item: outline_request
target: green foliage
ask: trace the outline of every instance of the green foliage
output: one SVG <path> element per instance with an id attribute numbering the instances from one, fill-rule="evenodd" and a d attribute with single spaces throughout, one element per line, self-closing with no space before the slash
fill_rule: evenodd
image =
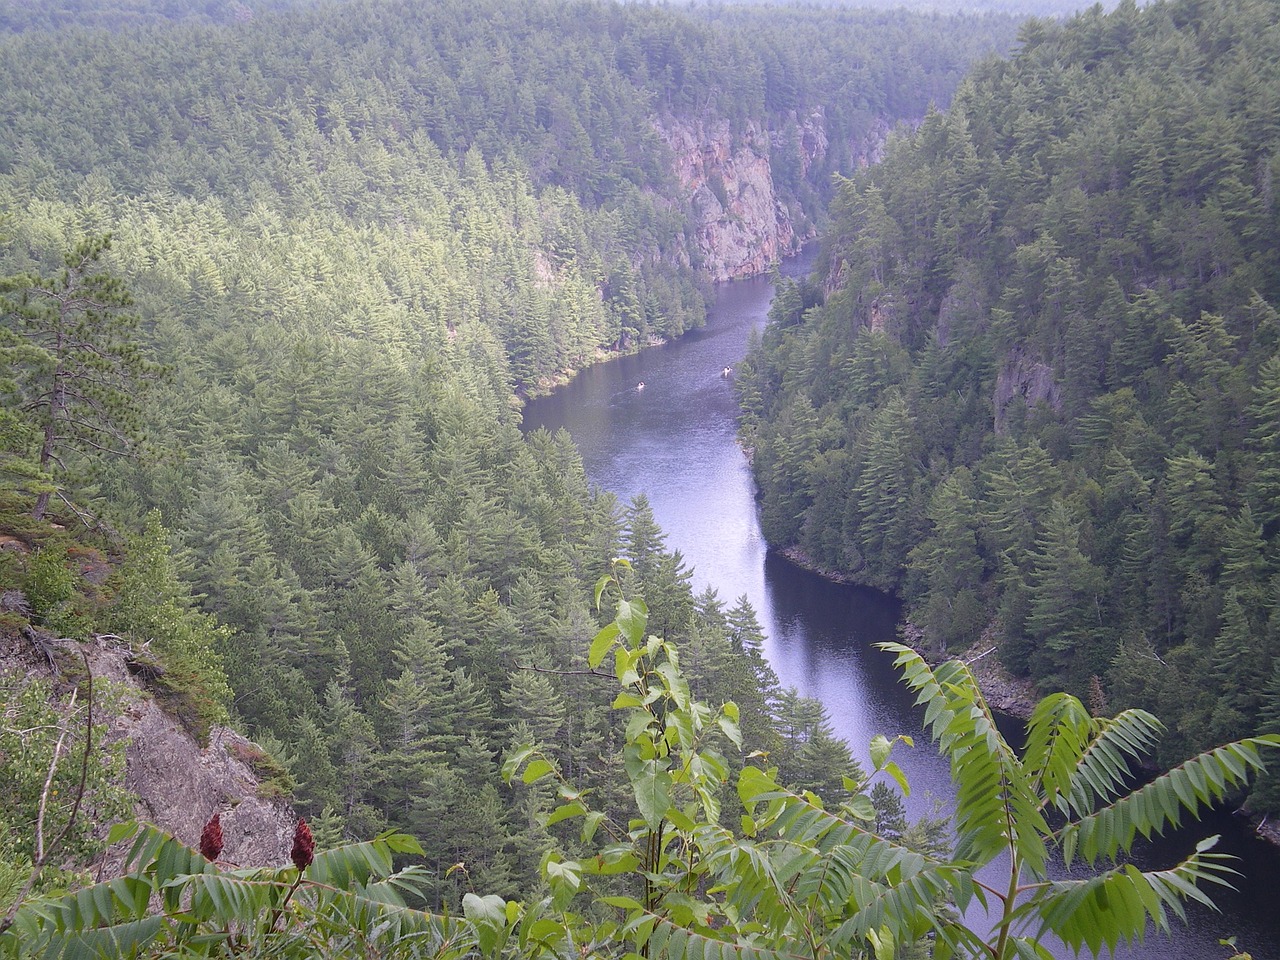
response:
<path id="1" fill-rule="evenodd" d="M 584 598 L 607 559 L 636 549 L 631 594 L 649 602 L 652 628 L 697 650 L 690 687 L 741 701 L 746 738 L 807 783 L 838 783 L 848 750 L 830 738 L 794 764 L 774 731 L 777 680 L 738 628 L 754 617 L 697 612 L 684 564 L 635 510 L 592 492 L 568 436 L 519 436 L 518 398 L 547 390 L 588 363 L 698 326 L 704 313 L 692 211 L 657 126 L 703 125 L 770 151 L 776 192 L 799 224 L 817 219 L 834 170 L 851 170 L 883 125 L 948 99 L 966 62 L 1013 39 L 1013 19 L 961 17 L 944 33 L 930 16 L 828 10 L 674 9 L 611 3 L 367 0 L 335 4 L 64 1 L 0 16 L 0 214 L 5 224 L 2 276 L 10 276 L 0 358 L 0 510 L 20 509 L 59 488 L 116 530 L 143 531 L 95 600 L 117 600 L 110 609 L 68 601 L 66 627 L 125 636 L 150 691 L 198 736 L 227 715 L 273 746 L 304 809 L 338 835 L 365 836 L 390 824 L 422 836 L 431 865 L 470 864 L 423 887 L 432 905 L 457 911 L 472 883 L 501 894 L 532 881 L 551 836 L 538 820 L 548 796 L 500 786 L 494 760 L 514 740 L 534 739 L 568 771 L 598 785 L 620 730 L 593 681 L 572 674 L 581 642 L 597 629 Z M 102 294 L 97 328 L 112 351 L 161 359 L 172 373 L 113 421 L 131 441 L 144 430 L 156 456 L 42 468 L 43 424 L 28 406 L 52 357 L 20 324 L 55 317 L 40 306 L 79 291 Z M 797 131 L 797 119 L 822 114 L 828 147 L 815 153 Z"/>
<path id="2" fill-rule="evenodd" d="M 92 746 L 86 740 L 87 700 L 79 689 L 56 694 L 50 682 L 12 673 L 0 675 L 0 699 L 6 706 L 0 722 L 0 872 L 5 910 L 28 880 L 34 862 L 56 851 L 59 863 L 84 863 L 101 848 L 95 833 L 95 820 L 111 821 L 124 815 L 128 808 L 123 787 L 124 743 L 103 746 L 107 725 L 103 720 L 104 697 L 101 680 L 95 683 L 98 711 L 92 730 Z M 55 890 L 76 878 L 73 871 L 45 870 L 36 890 Z M 80 789 L 82 773 L 86 776 L 83 794 Z M 86 766 L 85 750 L 93 750 Z"/>
<path id="3" fill-rule="evenodd" d="M 930 16 L 823 11 L 693 9 L 679 12 L 615 3 L 440 2 L 426 7 L 403 0 L 356 0 L 250 19 L 168 14 L 137 30 L 93 31 L 94 44 L 78 43 L 75 30 L 33 30 L 0 42 L 0 163 L 23 210 L 27 195 L 74 197 L 89 219 L 179 267 L 158 269 L 146 285 L 160 298 L 226 317 L 264 293 L 266 315 L 285 310 L 309 321 L 377 337 L 422 312 L 439 331 L 482 325 L 487 335 L 474 360 L 498 345 L 505 374 L 523 391 L 543 391 L 605 350 L 630 349 L 701 324 L 703 297 L 689 272 L 674 265 L 692 255 L 692 208 L 672 173 L 668 148 L 654 126 L 654 114 L 701 121 L 708 102 L 733 130 L 787 128 L 822 108 L 830 147 L 811 158 L 796 143 L 777 164 L 775 184 L 787 204 L 816 220 L 833 171 L 851 169 L 880 120 L 918 115 L 931 100 L 947 101 L 965 62 L 1013 39 L 1013 18 L 957 18 L 953 30 L 940 34 Z M 190 204 L 214 208 L 204 230 L 248 229 L 226 254 L 195 254 Z M 118 214 L 121 199 L 160 209 L 167 224 L 137 226 Z M 254 275 L 274 273 L 272 282 L 227 283 L 219 274 L 245 255 Z M 309 309 L 288 289 L 305 280 L 325 286 L 325 309 Z M 272 270 L 262 255 L 293 240 L 302 248 L 290 268 Z M 402 251 L 389 272 L 368 255 L 369 243 Z M 453 268 L 436 282 L 442 258 Z"/>
<path id="4" fill-rule="evenodd" d="M 985 888 L 999 910 L 988 944 L 994 957 L 1016 956 L 1049 931 L 1075 951 L 1085 947 L 1094 954 L 1143 937 L 1148 921 L 1168 933 L 1170 913 L 1183 919 L 1186 899 L 1211 903 L 1198 884 L 1229 882 L 1228 857 L 1211 852 L 1217 837 L 1200 842 L 1192 855 L 1167 870 L 1144 872 L 1123 860 L 1138 838 L 1161 834 L 1243 786 L 1263 768 L 1262 750 L 1280 747 L 1280 737 L 1270 734 L 1238 741 L 1201 754 L 1138 789 L 1130 789 L 1135 769 L 1157 740 L 1162 725 L 1146 711 L 1127 710 L 1112 719 L 1092 717 L 1077 698 L 1057 693 L 1040 701 L 1028 722 L 1025 751 L 1019 757 L 1000 733 L 970 671 L 958 660 L 931 669 L 916 652 L 899 644 L 884 644 L 901 668 L 943 753 L 949 756 L 958 794 L 955 821 L 958 859 L 974 869 L 1006 856 L 1010 865 L 1008 889 Z M 1065 863 L 1109 861 L 1113 866 L 1088 878 L 1050 881 L 1047 870 L 1051 852 L 1059 852 Z M 1037 930 L 1029 940 L 1015 934 L 1025 924 Z"/>
<path id="5" fill-rule="evenodd" d="M 23 586 L 35 622 L 49 624 L 54 630 L 60 614 L 77 594 L 75 575 L 69 570 L 65 543 L 54 541 L 47 544 L 33 554 L 27 563 Z"/>
<path id="6" fill-rule="evenodd" d="M 218 650 L 230 642 L 231 630 L 211 616 L 192 610 L 188 589 L 179 581 L 173 568 L 168 537 L 155 510 L 148 515 L 142 534 L 135 539 L 117 573 L 115 601 L 110 610 L 108 622 L 111 630 L 131 641 L 155 665 L 142 671 L 170 714 L 178 717 L 198 741 L 205 742 L 211 725 L 227 721 L 231 692 Z"/>
<path id="7" fill-rule="evenodd" d="M 1269 107 L 1280 90 L 1274 12 L 1266 1 L 1174 2 L 1028 24 L 1016 56 L 976 67 L 951 105 L 891 139 L 883 162 L 840 183 L 813 286 L 829 291 L 823 303 L 801 308 L 793 289 L 779 290 L 778 310 L 742 371 L 744 441 L 752 447 L 765 533 L 774 544 L 796 544 L 817 564 L 901 595 L 932 648 L 950 651 L 995 637 L 1003 665 L 1045 690 L 1098 691 L 1112 703 L 1153 709 L 1170 728 L 1158 760 L 1168 767 L 1216 741 L 1261 730 L 1263 685 L 1280 656 L 1277 645 L 1276 386 L 1280 262 L 1270 195 L 1280 138 Z M 1127 662 L 1144 636 L 1158 669 Z"/>
<path id="8" fill-rule="evenodd" d="M 621 560 L 595 587 L 597 607 L 608 590 L 615 617 L 589 644 L 587 667 L 617 683 L 614 703 L 625 727 L 616 761 L 628 790 L 622 804 L 606 803 L 606 791 L 573 785 L 554 753 L 535 743 L 516 746 L 502 765 L 507 784 L 556 798 L 539 818 L 559 838 L 547 842 L 540 862 L 546 897 L 523 902 L 467 891 L 457 919 L 418 910 L 407 899 L 427 896 L 433 875 L 417 865 L 396 871 L 394 858 L 427 853 L 417 841 L 398 832 L 324 851 L 299 868 L 227 869 L 153 828 L 128 822 L 112 831 L 111 842 L 132 841 L 122 877 L 66 893 L 34 898 L 17 906 L 12 926 L 0 931 L 0 956 L 302 956 L 323 955 L 553 957 L 778 958 L 897 954 L 928 938 L 936 955 L 987 955 L 997 960 L 1045 953 L 1041 939 L 1050 932 L 1074 949 L 1096 953 L 1142 936 L 1150 920 L 1165 932 L 1187 899 L 1210 903 L 1198 884 L 1223 882 L 1231 871 L 1209 840 L 1168 870 L 1144 872 L 1122 862 L 1137 837 L 1160 832 L 1242 786 L 1262 768 L 1261 750 L 1280 747 L 1280 735 L 1251 738 L 1218 748 L 1130 793 L 1132 766 L 1155 742 L 1160 725 L 1143 711 L 1127 711 L 1112 719 L 1090 717 L 1077 699 L 1061 693 L 1042 700 L 1028 724 L 1026 747 L 1020 756 L 1004 740 L 967 667 L 955 660 L 933 669 L 909 648 L 889 643 L 959 784 L 954 854 L 939 844 L 935 824 L 914 835 L 866 778 L 845 778 L 845 800 L 828 808 L 816 793 L 782 786 L 775 771 L 745 766 L 736 779 L 736 822 L 721 801 L 731 772 L 721 748 L 741 746 L 737 705 L 709 706 L 693 697 L 674 645 L 647 632 L 647 607 L 623 592 L 630 561 Z M 1050 852 L 1112 866 L 1082 879 L 1049 880 Z M 957 914 L 974 901 L 997 906 L 995 928 L 984 938 L 966 926 Z M 870 744 L 872 775 L 886 774 L 907 789 L 886 737 Z M 1007 890 L 990 886 L 978 872 L 1002 857 L 1010 864 Z M 459 861 L 445 875 L 471 869 Z"/>
<path id="9" fill-rule="evenodd" d="M 285 765 L 281 761 L 258 745 L 237 742 L 230 747 L 233 755 L 248 766 L 253 772 L 258 781 L 257 793 L 261 797 L 272 799 L 291 798 L 296 786 L 296 782 Z"/>
<path id="10" fill-rule="evenodd" d="M 123 311 L 134 302 L 121 281 L 98 263 L 111 246 L 110 234 L 83 239 L 64 255 L 64 269 L 54 278 L 22 273 L 0 280 L 0 309 L 4 313 L 0 336 L 0 360 L 12 382 L 16 410 L 27 419 L 29 430 L 37 435 L 34 463 L 40 478 L 54 476 L 60 489 L 73 465 L 73 454 L 92 459 L 129 455 L 139 437 L 138 411 L 143 386 L 159 369 L 145 359 L 134 335 L 138 317 Z M 53 491 L 43 484 L 37 485 L 32 517 L 42 520 Z"/>
<path id="11" fill-rule="evenodd" d="M 401 834 L 387 833 L 371 841 L 320 851 L 303 872 L 294 867 L 243 870 L 223 868 L 154 827 L 126 822 L 114 828 L 109 838 L 114 843 L 132 842 L 125 859 L 126 875 L 63 897 L 29 901 L 19 909 L 11 927 L 0 936 L 0 954 L 7 957 L 206 956 L 304 957 L 341 954 L 359 944 L 384 956 L 449 958 L 467 956 L 477 942 L 475 931 L 462 921 L 435 916 L 406 905 L 405 897 L 414 895 L 422 880 L 419 868 L 394 870 L 393 857 L 422 852 L 416 840 Z M 160 901 L 163 910 L 153 911 L 152 901 Z"/>
<path id="12" fill-rule="evenodd" d="M 830 813 L 814 793 L 784 788 L 773 772 L 746 766 L 737 780 L 742 834 L 723 827 L 720 788 L 730 772 L 718 744 L 741 744 L 737 706 L 731 702 L 714 709 L 691 697 L 673 644 L 646 633 L 647 608 L 640 600 L 617 598 L 617 616 L 592 641 L 587 662 L 594 668 L 609 665 L 620 690 L 612 706 L 627 718 L 622 760 L 631 787 L 633 816 L 624 821 L 592 806 L 593 792 L 574 787 L 536 746 L 525 745 L 507 756 L 503 775 L 530 785 L 551 779 L 562 802 L 547 816 L 548 825 L 580 820 L 584 854 L 572 859 L 553 849 L 542 866 L 555 906 L 565 910 L 586 893 L 611 917 L 589 934 L 598 949 L 611 955 L 631 952 L 674 958 L 694 955 L 763 957 L 842 954 L 876 943 L 908 943 L 934 928 L 948 936 L 951 929 L 935 922 L 932 907 L 962 881 L 961 872 L 875 835 L 870 828 L 877 815 L 861 780 L 844 779 L 851 799 Z M 620 588 L 629 562 L 619 560 L 614 574 L 596 584 L 597 604 L 608 587 Z M 887 739 L 871 750 L 875 768 L 900 775 L 890 760 Z"/>

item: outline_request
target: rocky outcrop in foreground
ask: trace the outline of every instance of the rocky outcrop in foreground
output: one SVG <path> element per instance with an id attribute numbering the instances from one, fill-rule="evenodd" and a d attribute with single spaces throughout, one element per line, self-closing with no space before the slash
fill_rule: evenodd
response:
<path id="1" fill-rule="evenodd" d="M 202 827 L 215 812 L 220 813 L 225 843 L 221 860 L 243 867 L 287 864 L 297 817 L 284 789 L 264 776 L 275 764 L 262 750 L 241 735 L 225 727 L 213 726 L 203 746 L 181 723 L 162 708 L 148 686 L 156 667 L 115 637 L 76 641 L 42 635 L 38 628 L 27 628 L 20 634 L 0 634 L 0 673 L 10 676 L 50 677 L 56 686 L 83 679 L 83 663 L 75 647 L 83 651 L 93 676 L 95 709 L 105 711 L 108 742 L 124 741 L 125 765 L 124 788 L 134 796 L 136 818 L 158 825 L 192 847 L 198 846 Z M 125 850 L 111 851 L 100 870 L 105 877 L 119 870 Z M 103 836 L 111 824 L 99 824 Z"/>
<path id="2" fill-rule="evenodd" d="M 220 813 L 224 838 L 223 861 L 243 867 L 287 864 L 297 817 L 290 801 L 262 779 L 262 769 L 271 762 L 261 749 L 240 734 L 224 726 L 213 726 L 204 747 L 148 694 L 128 650 L 112 649 L 108 642 L 95 641 L 86 645 L 95 674 L 132 687 L 139 691 L 111 721 L 109 737 L 126 741 L 125 787 L 136 796 L 137 817 L 161 827 L 192 847 L 198 846 L 202 827 L 214 813 Z"/>

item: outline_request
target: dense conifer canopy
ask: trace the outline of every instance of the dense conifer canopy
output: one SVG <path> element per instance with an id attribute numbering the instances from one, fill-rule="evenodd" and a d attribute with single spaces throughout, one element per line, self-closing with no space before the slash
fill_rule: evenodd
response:
<path id="1" fill-rule="evenodd" d="M 777 302 L 775 321 L 743 374 L 746 434 L 754 446 L 767 536 L 799 545 L 817 561 L 902 595 L 934 648 L 983 650 L 997 642 L 1005 665 L 1041 685 L 1153 710 L 1177 732 L 1165 742 L 1166 759 L 1275 723 L 1266 690 L 1280 664 L 1280 526 L 1276 522 L 1276 368 L 1280 337 L 1280 211 L 1272 196 L 1280 165 L 1280 64 L 1274 4 L 1249 0 L 1177 1 L 1026 24 L 1016 56 L 978 67 L 962 85 L 948 114 L 934 113 L 890 144 L 884 163 L 842 184 L 820 262 L 821 307 L 799 289 Z M 1256 800 L 1271 810 L 1280 800 L 1269 785 Z"/>
<path id="2" fill-rule="evenodd" d="M 420 836 L 433 872 L 428 898 L 455 909 L 468 888 L 509 895 L 531 883 L 551 836 L 538 818 L 552 800 L 544 789 L 500 784 L 498 764 L 511 744 L 530 741 L 617 803 L 607 770 L 619 738 L 598 680 L 573 672 L 597 626 L 589 588 L 615 555 L 636 555 L 627 590 L 648 597 L 655 627 L 687 646 L 689 684 L 712 700 L 740 700 L 749 742 L 772 751 L 799 783 L 838 783 L 843 746 L 805 747 L 825 721 L 812 704 L 787 703 L 806 718 L 782 739 L 774 728 L 782 693 L 761 657 L 753 611 L 691 596 L 688 574 L 642 502 L 627 506 L 591 489 L 568 437 L 518 433 L 518 399 L 605 355 L 683 332 L 703 320 L 691 213 L 656 125 L 684 118 L 787 133 L 772 157 L 777 191 L 802 226 L 821 217 L 832 174 L 888 125 L 948 99 L 969 59 L 1013 40 L 1011 18 L 960 17 L 942 32 L 934 16 L 828 10 L 696 9 L 610 3 L 366 0 L 338 3 L 64 3 L 7 11 L 0 43 L 0 209 L 6 282 L 0 431 L 14 517 L 57 479 L 51 519 L 138 532 L 158 593 L 152 610 L 132 585 L 93 622 L 75 619 L 88 603 L 61 571 L 63 535 L 13 522 L 42 560 L 4 554 L 0 569 L 35 599 L 34 621 L 50 630 L 155 635 L 161 654 L 191 670 L 183 711 L 197 730 L 228 714 L 265 745 L 323 839 L 366 838 L 391 825 Z M 170 373 L 133 406 L 155 447 L 140 461 L 108 462 L 59 450 L 67 475 L 52 478 L 30 410 L 41 393 L 21 330 L 36 291 L 55 288 L 68 251 L 110 232 L 92 263 L 135 325 L 129 347 Z M 806 171 L 796 153 L 797 122 L 820 112 L 831 147 Z M 166 537 L 176 554 L 171 568 L 154 565 Z"/>
<path id="3" fill-rule="evenodd" d="M 263 744 L 264 789 L 291 793 L 310 821 L 291 868 L 227 871 L 155 829 L 128 826 L 133 874 L 64 899 L 38 824 L 65 824 L 68 856 L 94 848 L 67 798 L 60 750 L 94 742 L 91 722 L 70 733 L 79 686 L 13 693 L 15 723 L 50 734 L 27 752 L 0 817 L 0 891 L 13 902 L 0 950 L 128 953 L 133 944 L 190 954 L 342 952 L 356 938 L 402 956 L 783 956 L 803 933 L 811 956 L 924 949 L 922 937 L 985 952 L 946 906 L 973 897 L 972 863 L 948 856 L 937 824 L 905 825 L 887 780 L 900 779 L 882 737 L 858 765 L 816 704 L 778 687 L 750 604 L 697 595 L 642 498 L 625 505 L 591 486 L 568 436 L 519 433 L 519 400 L 600 357 L 690 330 L 704 314 L 693 218 L 656 125 L 712 117 L 737 137 L 766 130 L 777 195 L 803 229 L 834 203 L 823 277 L 783 289 L 766 342 L 741 377 L 769 534 L 907 595 L 933 635 L 963 645 L 998 613 L 1008 663 L 1052 683 L 1163 710 L 1192 674 L 1216 678 L 1172 736 L 1172 753 L 1276 723 L 1275 575 L 1276 238 L 1272 33 L 1265 2 L 1180 2 L 1025 27 L 1019 57 L 982 66 L 941 115 L 971 58 L 1010 45 L 1009 17 L 498 0 L 86 4 L 65 0 L 39 15 L 8 14 L 0 44 L 0 207 L 5 285 L 0 383 L 0 517 L 19 548 L 0 554 L 6 593 L 0 628 L 54 660 L 63 638 L 109 633 L 157 658 L 160 696 L 197 737 L 231 719 Z M 1103 722 L 1061 694 L 1037 712 L 1041 753 L 1014 759 L 962 665 L 931 669 L 899 650 L 945 749 L 974 759 L 959 820 L 966 857 L 1006 853 L 1039 877 L 1051 847 L 1110 861 L 1134 839 L 1245 784 L 1272 739 L 1227 746 L 1117 803 L 1123 768 L 1094 769 L 1088 751 L 1149 747 L 1159 724 L 1141 711 Z M 136 408 L 155 447 L 139 460 L 93 458 L 72 445 L 56 478 L 41 456 L 23 290 L 56 289 L 68 254 L 110 232 L 92 259 L 117 307 L 129 306 L 130 358 L 169 371 Z M 1219 872 L 1201 850 L 1165 875 L 1106 867 L 1094 878 L 1039 893 L 1026 911 L 1073 945 L 1109 945 L 1178 910 L 1187 883 Z M 904 119 L 885 165 L 853 180 L 856 148 Z M 808 167 L 794 148 L 799 122 L 821 113 L 831 148 Z M 116 816 L 109 759 L 71 793 Z M 1003 960 L 1019 948 L 1006 925 L 989 953 Z M 1099 927 L 1109 897 L 1126 904 L 1122 919 Z M 1073 821 L 1060 835 L 1043 816 L 1050 804 Z M 67 496 L 29 517 L 52 483 Z"/>

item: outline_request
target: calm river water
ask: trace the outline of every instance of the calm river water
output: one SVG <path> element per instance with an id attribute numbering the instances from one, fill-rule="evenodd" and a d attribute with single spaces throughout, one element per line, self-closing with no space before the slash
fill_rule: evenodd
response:
<path id="1" fill-rule="evenodd" d="M 644 492 L 671 548 L 680 550 L 692 571 L 696 591 L 710 584 L 729 605 L 744 593 L 752 603 L 767 634 L 766 654 L 784 684 L 823 701 L 839 734 L 861 755 L 874 733 L 913 735 L 917 747 L 895 753 L 913 785 L 907 808 L 916 815 L 954 797 L 947 766 L 922 732 L 922 717 L 897 679 L 888 657 L 872 647 L 875 642 L 894 638 L 901 609 L 893 600 L 877 592 L 834 584 L 800 569 L 768 550 L 759 528 L 750 472 L 735 439 L 735 403 L 732 378 L 722 374 L 745 356 L 749 331 L 763 329 L 773 289 L 767 277 L 719 285 L 706 326 L 668 345 L 592 367 L 554 395 L 531 402 L 525 412 L 525 430 L 567 428 L 580 449 L 591 481 L 625 501 Z M 1136 858 L 1146 868 L 1169 864 L 1192 850 L 1198 837 L 1222 832 L 1221 848 L 1242 857 L 1241 894 L 1214 893 L 1224 912 L 1192 911 L 1189 927 L 1175 922 L 1173 939 L 1152 935 L 1145 944 L 1117 952 L 1117 956 L 1169 960 L 1223 960 L 1231 954 L 1217 940 L 1231 935 L 1258 960 L 1280 960 L 1280 859 L 1225 813 L 1191 834 L 1166 840 Z M 784 263 L 783 273 L 796 276 L 810 267 L 803 257 Z"/>

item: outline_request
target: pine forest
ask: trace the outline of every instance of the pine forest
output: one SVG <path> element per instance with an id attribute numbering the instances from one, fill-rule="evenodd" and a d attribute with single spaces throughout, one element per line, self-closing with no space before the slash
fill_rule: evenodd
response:
<path id="1" fill-rule="evenodd" d="M 926 5 L 624 3 L 609 0 L 0 0 L 0 957 L 864 958 L 1051 957 L 1049 942 L 1095 954 L 1175 925 L 1188 901 L 1206 902 L 1232 867 L 1208 842 L 1168 870 L 1142 871 L 1125 860 L 1133 844 L 1225 801 L 1280 816 L 1280 211 L 1280 21 L 1275 0 L 1175 0 L 1084 11 L 1003 3 L 951 13 Z M 862 745 L 839 739 L 823 706 L 778 681 L 755 609 L 730 586 L 699 591 L 643 496 L 626 502 L 592 484 L 568 433 L 521 432 L 521 407 L 592 365 L 676 339 L 703 325 L 713 281 L 760 274 L 813 240 L 821 250 L 812 277 L 780 282 L 768 324 L 735 379 L 765 537 L 804 563 L 902 598 L 912 645 L 886 644 L 958 786 L 954 810 L 908 819 L 895 730 Z M 190 836 L 153 823 L 124 783 L 136 756 L 118 726 L 141 713 L 138 689 L 203 748 L 232 728 L 261 800 L 290 817 L 281 854 L 267 867 L 222 858 L 235 803 Z M 966 660 L 989 650 L 1042 696 L 1016 749 L 1004 737 Z M 975 902 L 996 919 L 980 930 L 965 920 Z M 1048 880 L 1049 862 L 1073 866 L 1072 880 Z"/>

